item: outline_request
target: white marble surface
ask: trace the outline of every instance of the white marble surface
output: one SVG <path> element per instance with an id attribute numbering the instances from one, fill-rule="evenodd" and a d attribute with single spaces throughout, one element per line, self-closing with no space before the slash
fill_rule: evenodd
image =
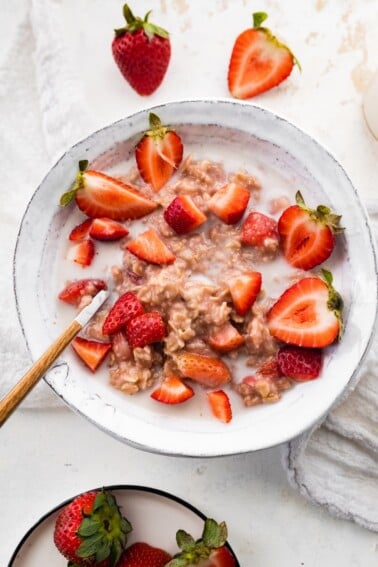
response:
<path id="1" fill-rule="evenodd" d="M 160 89 L 148 99 L 138 97 L 122 80 L 109 55 L 112 27 L 119 26 L 122 2 L 114 0 L 64 0 L 66 28 L 73 59 L 81 69 L 81 87 L 86 96 L 94 128 L 143 107 L 168 100 L 204 96 L 228 97 L 225 79 L 229 54 L 235 35 L 249 24 L 251 11 L 266 9 L 270 14 L 269 25 L 286 39 L 303 64 L 302 76 L 296 70 L 281 87 L 258 97 L 253 102 L 274 110 L 292 120 L 326 145 L 344 165 L 363 196 L 369 198 L 375 195 L 378 170 L 378 145 L 367 129 L 361 114 L 361 95 L 378 64 L 378 6 L 376 0 L 311 0 L 307 2 L 262 0 L 257 5 L 249 0 L 171 0 L 130 2 L 141 14 L 153 6 L 155 21 L 172 31 L 173 56 L 167 77 Z M 5 567 L 18 540 L 36 519 L 65 498 L 94 486 L 119 483 L 139 483 L 163 489 L 189 500 L 205 513 L 228 522 L 231 542 L 244 567 L 332 567 L 336 564 L 348 567 L 372 567 L 378 564 L 378 535 L 330 516 L 326 510 L 308 503 L 289 487 L 280 463 L 280 449 L 276 448 L 258 453 L 225 459 L 203 460 L 169 458 L 140 452 L 109 438 L 69 410 L 18 411 L 0 431 L 0 500 L 3 508 L 0 517 L 0 565 Z M 5 53 L 11 39 L 13 25 L 21 16 L 26 0 L 10 2 L 0 0 L 2 16 L 0 20 L 0 56 Z M 90 4 L 88 19 L 76 16 Z"/>

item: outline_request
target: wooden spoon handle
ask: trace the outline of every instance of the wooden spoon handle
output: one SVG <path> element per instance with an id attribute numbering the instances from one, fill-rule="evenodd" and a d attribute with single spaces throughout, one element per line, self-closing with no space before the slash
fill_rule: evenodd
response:
<path id="1" fill-rule="evenodd" d="M 0 428 L 6 420 L 45 373 L 61 353 L 82 328 L 80 323 L 74 320 L 56 340 L 52 344 L 45 352 L 16 384 L 12 389 L 0 402 Z"/>

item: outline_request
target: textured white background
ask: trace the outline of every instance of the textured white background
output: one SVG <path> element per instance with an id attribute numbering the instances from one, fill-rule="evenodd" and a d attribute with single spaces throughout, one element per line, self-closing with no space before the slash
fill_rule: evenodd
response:
<path id="1" fill-rule="evenodd" d="M 142 15 L 152 7 L 155 22 L 171 30 L 173 54 L 168 73 L 162 87 L 148 99 L 140 98 L 123 81 L 110 57 L 111 29 L 120 25 L 122 0 L 64 0 L 64 24 L 71 48 L 72 63 L 76 67 L 93 129 L 148 105 L 181 98 L 218 96 L 227 97 L 226 76 L 229 53 L 235 36 L 250 24 L 252 11 L 265 9 L 271 14 L 267 23 L 287 41 L 302 63 L 303 73 L 297 71 L 280 87 L 253 100 L 292 120 L 328 147 L 341 162 L 364 197 L 375 196 L 378 173 L 378 144 L 370 135 L 362 118 L 361 95 L 378 64 L 378 4 L 376 0 L 297 0 L 252 2 L 248 0 L 149 0 L 134 0 L 131 5 L 135 12 Z M 169 458 L 141 453 L 109 438 L 68 410 L 18 411 L 0 432 L 0 499 L 2 511 L 0 518 L 0 565 L 5 566 L 17 541 L 37 518 L 65 498 L 96 485 L 119 483 L 138 483 L 162 488 L 189 500 L 208 514 L 228 522 L 231 542 L 244 567 L 332 567 L 336 564 L 348 567 L 374 567 L 378 559 L 378 536 L 349 523 L 331 518 L 326 511 L 309 504 L 289 487 L 281 467 L 279 447 L 260 453 L 225 459 L 201 460 Z M 22 16 L 25 0 L 0 1 L 0 53 L 5 52 L 10 42 L 14 24 Z"/>

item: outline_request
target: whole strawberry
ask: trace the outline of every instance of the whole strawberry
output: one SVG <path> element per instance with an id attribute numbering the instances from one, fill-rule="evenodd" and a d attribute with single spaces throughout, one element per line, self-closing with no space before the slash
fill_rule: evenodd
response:
<path id="1" fill-rule="evenodd" d="M 56 520 L 54 534 L 54 542 L 57 548 L 63 556 L 76 566 L 91 566 L 112 567 L 116 565 L 127 543 L 127 536 L 132 528 L 128 520 L 121 515 L 119 508 L 113 495 L 104 491 L 91 491 L 78 496 L 61 511 Z"/>
<path id="2" fill-rule="evenodd" d="M 163 567 L 173 558 L 167 552 L 162 549 L 154 547 L 144 542 L 136 542 L 125 550 L 117 566 L 118 567 Z"/>
<path id="3" fill-rule="evenodd" d="M 127 23 L 125 27 L 116 29 L 112 45 L 113 56 L 122 74 L 131 86 L 135 90 L 141 95 L 150 95 L 159 87 L 165 75 L 171 57 L 171 47 L 168 32 L 160 27 L 155 25 L 148 21 L 150 13 L 149 11 L 143 20 L 139 17 L 135 17 L 126 3 L 123 8 L 123 13 Z"/>

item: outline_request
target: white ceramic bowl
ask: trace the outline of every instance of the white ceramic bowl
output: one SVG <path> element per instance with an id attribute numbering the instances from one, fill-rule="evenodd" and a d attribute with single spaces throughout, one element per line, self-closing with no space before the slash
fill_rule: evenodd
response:
<path id="1" fill-rule="evenodd" d="M 343 217 L 345 236 L 339 239 L 338 247 L 327 267 L 333 267 L 335 283 L 345 298 L 345 332 L 341 342 L 328 350 L 322 377 L 309 383 L 299 384 L 284 394 L 280 403 L 245 409 L 240 399 L 233 400 L 234 418 L 227 426 L 212 417 L 205 400 L 174 407 L 156 403 L 147 395 L 127 396 L 109 386 L 105 372 L 92 377 L 68 348 L 56 366 L 47 373 L 45 380 L 67 404 L 103 430 L 121 440 L 149 451 L 188 456 L 214 456 L 241 453 L 269 447 L 292 439 L 321 419 L 352 382 L 371 341 L 377 313 L 377 260 L 367 215 L 357 193 L 343 169 L 327 150 L 292 124 L 266 110 L 244 103 L 229 101 L 204 100 L 167 103 L 153 109 L 164 122 L 176 127 L 183 138 L 186 153 L 191 152 L 196 157 L 215 157 L 253 172 L 257 163 L 262 171 L 277 171 L 293 188 L 293 192 L 299 188 L 313 204 L 328 204 Z M 87 159 L 100 169 L 112 166 L 120 157 L 133 159 L 133 147 L 147 126 L 149 110 L 144 110 L 104 128 L 78 143 L 63 156 L 47 175 L 32 197 L 22 221 L 15 254 L 14 280 L 19 316 L 27 343 L 34 360 L 38 357 L 73 315 L 71 311 L 63 313 L 57 302 L 57 277 L 61 278 L 61 289 L 66 278 L 62 267 L 62 242 L 67 243 L 68 230 L 76 218 L 72 208 L 62 209 L 58 207 L 59 197 L 74 179 L 79 159 Z M 88 270 L 70 274 L 76 277 L 86 277 L 99 272 Z"/>

